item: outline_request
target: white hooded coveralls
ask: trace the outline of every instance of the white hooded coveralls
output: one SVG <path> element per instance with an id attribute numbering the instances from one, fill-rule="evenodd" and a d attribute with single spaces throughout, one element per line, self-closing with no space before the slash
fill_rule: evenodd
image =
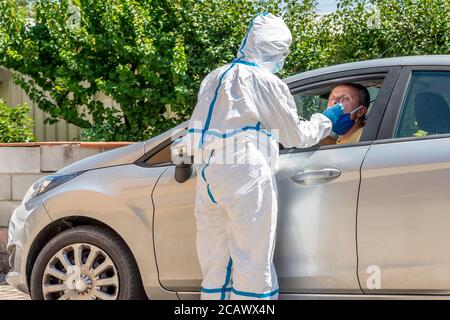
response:
<path id="1" fill-rule="evenodd" d="M 331 132 L 331 122 L 321 114 L 314 114 L 309 121 L 300 121 L 294 100 L 286 84 L 271 72 L 277 71 L 289 52 L 292 35 L 282 19 L 269 13 L 255 16 L 232 63 L 214 70 L 202 81 L 196 106 L 189 122 L 188 135 L 173 144 L 172 150 L 187 146 L 187 153 L 204 159 L 197 167 L 197 180 L 195 210 L 197 233 L 197 253 L 203 276 L 201 299 L 277 299 L 279 291 L 277 277 L 273 263 L 273 256 L 277 218 L 277 189 L 274 174 L 278 166 L 278 141 L 285 147 L 306 147 L 314 145 Z M 225 153 L 228 157 L 223 161 Z M 231 154 L 233 162 L 229 162 Z"/>

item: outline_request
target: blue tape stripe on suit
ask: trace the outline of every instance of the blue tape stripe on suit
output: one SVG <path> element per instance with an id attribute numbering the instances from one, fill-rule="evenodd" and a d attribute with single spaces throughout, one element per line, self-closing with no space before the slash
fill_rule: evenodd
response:
<path id="1" fill-rule="evenodd" d="M 229 67 L 220 77 L 219 82 L 215 90 L 214 96 L 209 108 L 207 117 L 204 128 L 203 127 L 202 134 L 200 144 L 201 147 L 203 145 L 204 137 L 204 133 L 208 130 L 211 119 L 214 106 L 218 96 L 218 92 L 221 85 L 223 79 L 226 74 L 235 64 L 236 63 L 232 63 Z"/>
<path id="2" fill-rule="evenodd" d="M 222 288 L 223 289 L 221 295 L 221 300 L 224 300 L 225 298 L 225 294 L 227 287 L 231 280 L 232 264 L 232 260 L 230 256 L 230 258 L 227 267 L 227 271 L 224 284 Z"/>

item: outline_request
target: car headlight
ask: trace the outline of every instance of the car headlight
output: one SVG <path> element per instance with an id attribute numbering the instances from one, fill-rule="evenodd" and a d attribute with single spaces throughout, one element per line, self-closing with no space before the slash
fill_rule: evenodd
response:
<path id="1" fill-rule="evenodd" d="M 70 174 L 58 175 L 59 174 L 45 176 L 35 182 L 29 189 L 23 199 L 21 203 L 26 203 L 32 199 L 60 185 L 77 176 L 81 174 L 83 171 Z"/>

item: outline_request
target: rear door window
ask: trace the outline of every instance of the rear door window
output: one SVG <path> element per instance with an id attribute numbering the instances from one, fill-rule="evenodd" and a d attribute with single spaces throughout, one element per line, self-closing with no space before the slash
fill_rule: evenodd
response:
<path id="1" fill-rule="evenodd" d="M 413 72 L 395 132 L 395 138 L 408 137 L 422 137 L 450 133 L 450 72 L 419 71 Z"/>

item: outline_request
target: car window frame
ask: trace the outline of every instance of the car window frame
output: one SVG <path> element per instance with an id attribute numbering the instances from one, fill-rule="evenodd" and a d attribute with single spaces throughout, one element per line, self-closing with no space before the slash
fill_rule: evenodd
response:
<path id="1" fill-rule="evenodd" d="M 390 99 L 381 123 L 380 129 L 374 142 L 374 144 L 380 144 L 421 140 L 448 138 L 450 137 L 450 133 L 418 137 L 413 136 L 411 137 L 395 137 L 395 133 L 401 114 L 402 108 L 405 103 L 405 99 L 407 98 L 408 90 L 411 86 L 412 76 L 415 71 L 424 72 L 435 72 L 439 71 L 444 72 L 450 72 L 450 65 L 436 65 L 432 66 L 420 65 L 415 66 L 406 66 L 402 67 L 398 80 L 394 88 L 391 99 Z"/>
<path id="2" fill-rule="evenodd" d="M 372 107 L 370 119 L 365 126 L 359 142 L 357 143 L 333 145 L 317 145 L 307 148 L 289 148 L 280 150 L 280 154 L 291 153 L 315 151 L 316 150 L 325 150 L 339 148 L 345 148 L 359 146 L 372 145 L 377 136 L 381 122 L 401 70 L 401 66 L 390 66 L 388 67 L 362 68 L 337 72 L 294 81 L 287 84 L 293 95 L 316 88 L 328 85 L 370 79 L 378 78 L 384 76 L 383 84 Z"/>
<path id="3" fill-rule="evenodd" d="M 134 164 L 140 166 L 140 167 L 151 168 L 168 167 L 176 165 L 172 161 L 171 163 L 151 164 L 147 163 L 148 160 L 156 154 L 165 148 L 172 143 L 172 140 L 173 139 L 169 138 L 164 140 L 147 152 L 142 156 L 135 161 Z"/>

